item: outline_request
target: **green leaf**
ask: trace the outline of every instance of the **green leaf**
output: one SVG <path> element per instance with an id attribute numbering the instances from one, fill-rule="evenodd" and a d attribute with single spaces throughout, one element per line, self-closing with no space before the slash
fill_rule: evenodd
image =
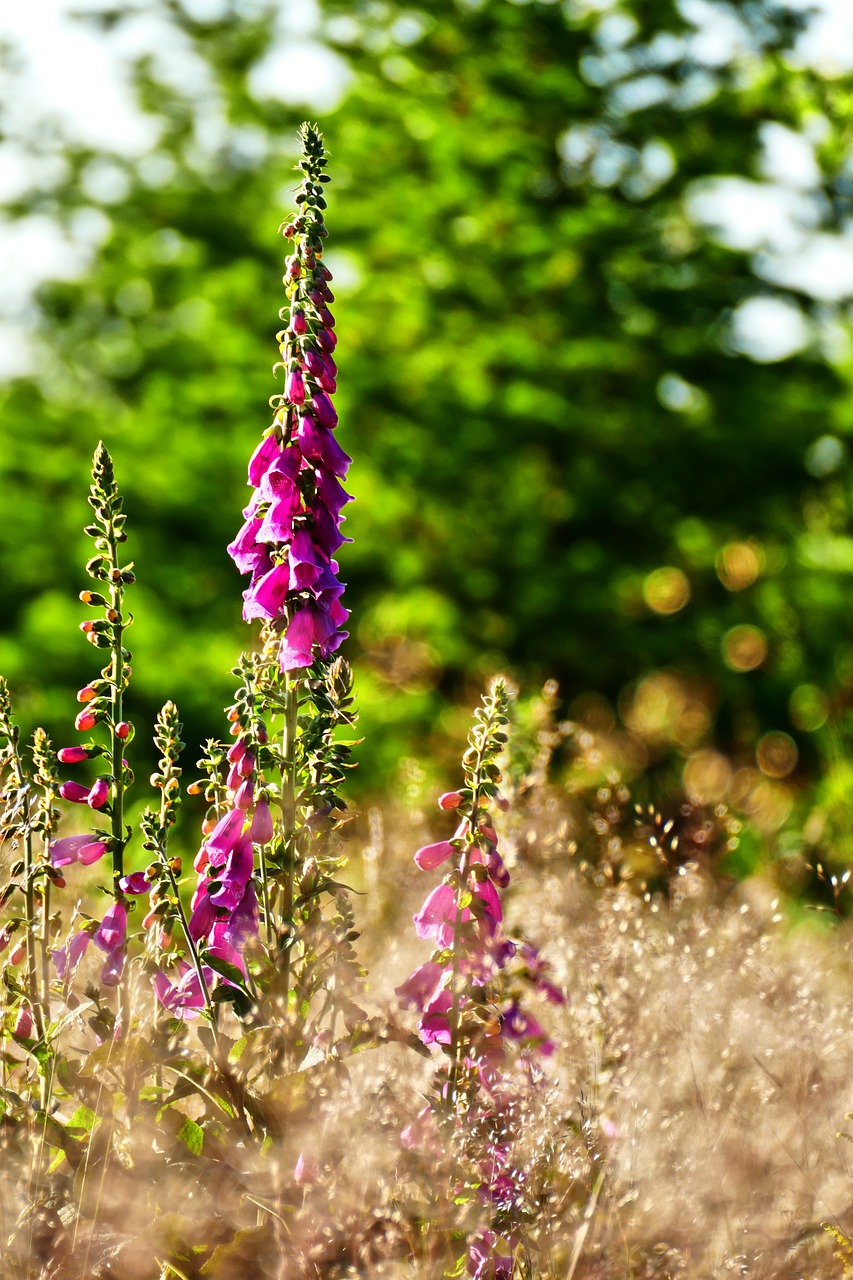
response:
<path id="1" fill-rule="evenodd" d="M 187 1118 L 178 1133 L 178 1137 L 192 1154 L 199 1155 L 203 1147 L 204 1139 L 204 1133 L 200 1125 L 191 1119 Z"/>
<path id="2" fill-rule="evenodd" d="M 68 1122 L 66 1127 L 69 1132 L 77 1130 L 81 1135 L 92 1131 L 96 1124 L 100 1122 L 100 1117 L 97 1116 L 95 1112 L 85 1105 L 79 1105 Z"/>

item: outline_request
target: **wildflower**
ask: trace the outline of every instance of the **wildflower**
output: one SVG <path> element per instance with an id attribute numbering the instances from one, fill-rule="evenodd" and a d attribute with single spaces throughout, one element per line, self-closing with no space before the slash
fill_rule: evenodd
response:
<path id="1" fill-rule="evenodd" d="M 512 1237 L 499 1236 L 491 1229 L 479 1232 L 470 1243 L 467 1265 L 468 1273 L 474 1280 L 511 1280 L 514 1268 L 514 1254 L 518 1242 Z"/>
<path id="2" fill-rule="evenodd" d="M 108 909 L 100 925 L 93 935 L 93 940 L 98 947 L 108 953 L 123 944 L 126 935 L 127 911 L 123 903 L 116 901 Z"/>
<path id="3" fill-rule="evenodd" d="M 448 841 L 442 841 L 422 847 L 414 854 L 414 861 L 421 870 L 430 870 L 435 868 L 451 857 L 455 853 L 454 846 Z"/>
<path id="4" fill-rule="evenodd" d="M 173 984 L 162 971 L 157 971 L 152 980 L 155 994 L 159 1002 L 177 1018 L 187 1021 L 198 1017 L 205 1004 L 205 999 L 198 973 L 194 967 L 184 961 L 178 961 L 178 970 L 181 976 L 178 982 Z M 214 972 L 208 967 L 203 965 L 202 972 L 209 987 L 213 984 Z"/>
<path id="5" fill-rule="evenodd" d="M 297 199 L 300 216 L 284 230 L 294 245 L 285 272 L 289 303 L 289 323 L 279 336 L 285 380 L 271 430 L 253 453 L 247 474 L 254 496 L 244 512 L 245 522 L 228 550 L 239 571 L 252 576 L 244 595 L 243 619 L 259 619 L 277 626 L 281 633 L 279 660 L 282 672 L 300 671 L 312 665 L 316 653 L 327 659 L 347 636 L 343 626 L 348 615 L 338 600 L 343 591 L 334 554 L 347 539 L 340 532 L 342 506 L 351 500 L 340 484 L 351 461 L 332 436 L 338 418 L 331 397 L 336 387 L 336 368 L 328 355 L 335 347 L 334 318 L 327 305 L 333 299 L 327 283 L 331 275 L 320 261 L 326 232 L 319 181 L 326 159 L 321 137 L 311 126 L 303 126 L 301 170 L 306 177 Z"/>
<path id="6" fill-rule="evenodd" d="M 146 892 L 150 889 L 150 884 L 144 871 L 138 871 L 128 875 L 122 876 L 119 880 L 119 888 L 121 892 L 127 895 L 139 895 Z"/>
<path id="7" fill-rule="evenodd" d="M 68 837 L 52 842 L 49 846 L 49 852 L 51 863 L 54 867 L 61 867 L 77 862 L 83 865 L 90 865 L 104 856 L 107 846 L 104 841 L 95 839 L 90 835 L 78 835 Z"/>
<path id="8" fill-rule="evenodd" d="M 273 824 L 269 806 L 266 801 L 261 800 L 256 802 L 250 832 L 252 842 L 256 844 L 266 844 L 273 838 Z"/>
<path id="9" fill-rule="evenodd" d="M 71 936 L 65 947 L 51 951 L 51 956 L 59 978 L 63 980 L 74 975 L 92 939 L 91 933 L 86 930 L 82 930 Z"/>
<path id="10" fill-rule="evenodd" d="M 418 936 L 424 939 L 433 938 L 439 946 L 446 947 L 452 944 L 454 935 L 453 923 L 457 913 L 456 895 L 451 885 L 443 883 L 430 892 L 419 911 L 414 917 L 415 928 Z M 466 910 L 462 915 L 466 919 L 470 914 Z"/>

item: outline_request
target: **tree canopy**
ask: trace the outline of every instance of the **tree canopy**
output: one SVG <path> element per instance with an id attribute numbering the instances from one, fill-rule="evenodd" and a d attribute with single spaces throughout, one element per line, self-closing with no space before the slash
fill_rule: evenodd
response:
<path id="1" fill-rule="evenodd" d="M 853 643 L 846 599 L 853 565 L 846 438 L 853 424 L 848 298 L 831 253 L 843 254 L 850 201 L 849 87 L 809 58 L 800 7 L 682 3 L 347 2 L 321 1 L 317 38 L 350 69 L 342 100 L 320 120 L 332 157 L 329 254 L 338 299 L 340 440 L 352 456 L 350 546 L 343 553 L 365 734 L 364 785 L 383 789 L 397 777 L 400 757 L 435 755 L 458 729 L 457 701 L 502 667 L 529 686 L 554 676 L 569 703 L 592 690 L 637 722 L 663 716 L 668 736 L 685 751 L 710 735 L 732 752 L 750 752 L 763 729 L 790 732 L 808 764 L 825 723 L 843 728 L 853 677 Z M 41 288 L 38 372 L 12 380 L 2 392 L 0 517 L 1 668 L 17 688 L 26 717 L 60 731 L 70 718 L 66 688 L 89 675 L 90 654 L 76 631 L 88 459 L 101 436 L 114 454 L 138 566 L 135 689 L 149 720 L 167 695 L 180 704 L 191 743 L 220 730 L 215 708 L 229 698 L 229 666 L 250 637 L 239 617 L 241 583 L 224 551 L 240 522 L 247 457 L 267 423 L 281 265 L 276 226 L 287 211 L 297 124 L 307 108 L 260 92 L 256 70 L 278 41 L 275 4 L 230 5 L 215 17 L 149 0 L 208 71 L 209 95 L 200 99 L 145 55 L 135 65 L 136 94 L 160 131 L 144 161 L 64 142 L 62 181 L 9 202 L 11 219 L 46 214 L 67 228 L 89 227 L 98 244 L 83 275 Z M 106 10 L 90 19 L 113 31 L 130 17 Z M 214 101 L 218 125 L 212 142 L 201 129 Z"/>

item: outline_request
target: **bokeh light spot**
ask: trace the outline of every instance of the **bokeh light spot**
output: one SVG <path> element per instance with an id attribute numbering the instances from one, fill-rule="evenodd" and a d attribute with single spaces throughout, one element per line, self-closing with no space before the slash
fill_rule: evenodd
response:
<path id="1" fill-rule="evenodd" d="M 690 597 L 690 585 L 686 576 L 680 569 L 670 566 L 665 566 L 655 570 L 646 577 L 643 586 L 643 597 L 648 607 L 657 613 L 667 615 L 676 613 L 686 605 Z"/>
<path id="2" fill-rule="evenodd" d="M 742 672 L 754 670 L 764 662 L 767 656 L 768 648 L 766 637 L 760 628 L 747 624 L 741 624 L 730 629 L 723 638 L 723 656 L 727 666 L 734 671 Z"/>
<path id="3" fill-rule="evenodd" d="M 741 591 L 752 585 L 764 569 L 764 557 L 761 548 L 752 541 L 731 542 L 722 547 L 716 558 L 716 570 L 721 583 L 730 591 Z"/>
<path id="4" fill-rule="evenodd" d="M 685 786 L 689 799 L 695 803 L 715 803 L 723 800 L 729 787 L 732 775 L 729 763 L 723 755 L 715 751 L 707 749 L 694 753 L 687 761 L 683 772 Z"/>
<path id="5" fill-rule="evenodd" d="M 792 721 L 796 728 L 808 732 L 812 732 L 820 728 L 828 719 L 828 701 L 825 694 L 818 686 L 811 684 L 803 684 L 794 689 L 789 702 L 789 711 Z"/>
<path id="6" fill-rule="evenodd" d="M 797 767 L 798 751 L 795 741 L 787 734 L 780 731 L 772 731 L 763 735 L 757 745 L 756 756 L 759 767 L 765 776 L 778 779 L 786 777 Z"/>

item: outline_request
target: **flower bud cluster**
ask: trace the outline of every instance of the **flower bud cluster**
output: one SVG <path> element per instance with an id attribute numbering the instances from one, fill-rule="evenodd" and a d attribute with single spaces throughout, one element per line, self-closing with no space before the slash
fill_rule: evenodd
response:
<path id="1" fill-rule="evenodd" d="M 124 791 L 134 777 L 122 750 L 133 738 L 133 727 L 123 718 L 123 695 L 131 678 L 130 653 L 123 647 L 123 637 L 133 618 L 124 614 L 124 591 L 135 580 L 131 563 L 122 563 L 118 548 L 126 541 L 124 505 L 116 483 L 112 460 L 103 443 L 99 443 L 93 460 L 92 479 L 88 501 L 94 513 L 93 523 L 84 530 L 93 540 L 96 553 L 86 565 L 87 572 L 101 589 L 81 591 L 80 600 L 97 614 L 81 622 L 80 629 L 95 647 L 110 651 L 110 659 L 97 678 L 82 688 L 76 696 L 82 707 L 75 720 L 75 730 L 84 735 L 98 729 L 106 731 L 106 745 L 91 738 L 78 745 L 61 747 L 55 757 L 60 764 L 74 765 L 103 757 L 104 769 L 89 786 L 72 779 L 59 784 L 59 795 L 65 800 L 111 817 L 111 832 L 99 830 L 50 842 L 50 862 L 55 869 L 74 863 L 90 865 L 109 852 L 113 860 L 115 900 L 95 932 L 85 932 L 79 945 L 84 950 L 91 938 L 106 954 L 102 980 L 105 985 L 116 985 L 120 979 L 124 958 L 127 912 L 121 885 L 123 852 L 128 837 L 123 818 Z M 68 967 L 68 949 L 54 954 L 58 967 Z"/>
<path id="2" fill-rule="evenodd" d="M 284 393 L 272 397 L 273 424 L 250 461 L 248 481 L 255 491 L 244 513 L 245 523 L 228 549 L 240 572 L 251 573 L 251 584 L 244 593 L 244 619 L 262 618 L 282 635 L 277 657 L 283 672 L 308 668 L 317 653 L 325 659 L 346 637 L 342 628 L 349 614 L 339 600 L 344 590 L 334 555 L 346 539 L 340 531 L 342 507 L 351 499 L 341 486 L 351 461 L 333 436 L 338 418 L 331 398 L 336 389 L 336 366 L 332 355 L 336 342 L 329 271 L 322 261 L 325 235 L 323 185 L 329 180 L 323 169 L 326 157 L 320 133 L 311 125 L 302 126 L 302 157 L 297 167 L 304 176 L 296 201 L 300 212 L 282 231 L 291 244 L 284 277 L 289 304 L 281 312 L 288 325 L 278 335 L 284 379 Z"/>
<path id="3" fill-rule="evenodd" d="M 191 795 L 204 791 L 213 808 L 213 817 L 205 821 L 203 841 L 193 864 L 197 878 L 186 928 L 189 943 L 200 963 L 193 969 L 180 967 L 179 980 L 173 983 L 162 973 L 155 977 L 155 992 L 160 1002 L 179 1018 L 195 1017 L 206 1001 L 205 992 L 214 989 L 222 972 L 236 971 L 246 977 L 245 946 L 258 932 L 258 903 L 254 873 L 255 847 L 267 844 L 273 838 L 273 824 L 259 761 L 266 747 L 266 732 L 255 708 L 255 659 L 244 657 L 236 671 L 244 680 L 229 714 L 236 740 L 226 752 L 217 743 L 210 743 L 207 758 L 200 763 L 208 778 L 190 785 Z"/>

